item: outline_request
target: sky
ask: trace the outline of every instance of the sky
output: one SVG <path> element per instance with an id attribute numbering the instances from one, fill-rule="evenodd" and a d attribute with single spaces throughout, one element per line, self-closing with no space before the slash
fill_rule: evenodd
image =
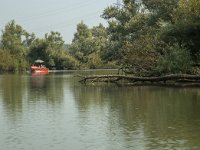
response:
<path id="1" fill-rule="evenodd" d="M 91 28 L 91 27 L 96 26 L 100 23 L 103 23 L 106 27 L 106 20 L 100 17 L 100 16 L 105 8 L 117 2 L 117 0 L 0 0 L 0 30 L 2 31 L 7 23 L 11 21 L 11 20 L 15 20 L 16 24 L 21 25 L 24 29 L 30 33 L 34 32 L 38 38 L 43 38 L 45 33 L 50 33 L 51 31 L 55 31 L 60 32 L 62 36 L 65 43 L 71 43 L 73 36 L 76 31 L 77 24 L 82 21 Z"/>

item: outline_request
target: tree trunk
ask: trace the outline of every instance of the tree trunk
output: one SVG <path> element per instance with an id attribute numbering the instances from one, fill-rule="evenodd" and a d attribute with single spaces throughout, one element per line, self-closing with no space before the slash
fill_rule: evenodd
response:
<path id="1" fill-rule="evenodd" d="M 164 82 L 162 83 L 166 84 L 167 81 L 172 81 L 167 85 L 171 84 L 183 85 L 189 84 L 187 85 L 200 85 L 200 76 L 196 75 L 182 74 L 170 74 L 172 75 L 168 75 L 157 77 L 140 77 L 134 76 L 116 75 L 103 75 L 85 76 L 79 76 L 79 77 L 83 78 L 79 81 L 83 83 L 90 82 L 117 82 L 121 80 L 125 81 L 129 81 L 127 82 L 130 83 L 142 82 L 143 84 L 149 82 L 153 84 L 154 83 Z"/>

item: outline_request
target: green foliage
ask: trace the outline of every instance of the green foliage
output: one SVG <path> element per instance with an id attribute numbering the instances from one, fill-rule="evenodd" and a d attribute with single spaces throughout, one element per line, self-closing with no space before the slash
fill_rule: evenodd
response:
<path id="1" fill-rule="evenodd" d="M 10 22 L 5 26 L 5 28 L 2 32 L 2 36 L 1 41 L 2 49 L 8 50 L 9 52 L 19 58 L 24 57 L 26 56 L 28 48 L 27 48 L 30 44 L 33 38 L 34 38 L 34 34 L 31 35 L 26 32 L 21 26 L 16 24 L 14 20 Z"/>
<path id="2" fill-rule="evenodd" d="M 49 60 L 49 55 L 47 50 L 48 46 L 48 45 L 44 39 L 36 39 L 36 41 L 35 39 L 30 47 L 28 57 L 30 62 L 33 63 L 35 63 L 33 62 L 37 59 L 41 59 L 45 61 L 45 62 Z"/>
<path id="3" fill-rule="evenodd" d="M 179 6 L 177 10 L 178 14 L 177 18 L 178 17 L 188 18 L 186 19 L 188 19 L 192 17 L 192 18 L 199 19 L 200 17 L 200 1 L 198 0 L 179 0 Z"/>
<path id="4" fill-rule="evenodd" d="M 142 76 L 156 74 L 183 73 L 199 72 L 199 68 L 192 67 L 200 65 L 200 8 L 200 0 L 144 0 L 140 1 L 134 0 L 123 0 L 123 4 L 120 6 L 110 6 L 105 9 L 102 15 L 102 17 L 108 21 L 108 27 L 106 28 L 101 24 L 90 28 L 82 21 L 77 26 L 77 30 L 71 44 L 65 45 L 61 35 L 57 32 L 51 32 L 45 35 L 42 39 L 36 38 L 34 34 L 29 34 L 19 25 L 12 21 L 7 24 L 2 32 L 2 35 L 0 45 L 0 55 L 2 59 L 0 62 L 0 70 L 17 70 L 27 68 L 29 62 L 33 63 L 37 59 L 41 59 L 45 61 L 47 66 L 51 69 L 69 69 L 92 68 L 96 68 L 110 64 L 113 66 L 118 65 L 125 67 L 127 71 Z"/>
<path id="5" fill-rule="evenodd" d="M 1 57 L 0 62 L 0 71 L 14 71 L 15 69 L 16 60 L 12 58 L 14 57 L 11 55 L 10 54 L 8 51 L 0 50 L 0 59 Z"/>
<path id="6" fill-rule="evenodd" d="M 42 55 L 46 58 L 43 59 L 47 62 L 48 67 L 51 68 L 55 67 L 56 69 L 61 67 L 60 66 L 59 61 L 55 61 L 58 60 L 62 57 L 62 53 L 64 50 L 63 51 L 64 43 L 64 42 L 60 34 L 61 33 L 56 32 L 52 32 L 49 34 L 45 34 L 45 38 L 44 40 L 46 45 L 46 49 L 43 49 L 43 50 L 45 54 L 46 55 Z"/>
<path id="7" fill-rule="evenodd" d="M 147 75 L 155 73 L 155 70 L 161 74 L 170 73 L 183 73 L 191 71 L 193 62 L 199 64 L 200 49 L 199 45 L 200 33 L 199 19 L 198 10 L 199 1 L 195 0 L 188 1 L 184 0 L 167 0 L 169 1 L 161 0 L 143 0 L 139 5 L 136 1 L 124 0 L 122 7 L 117 7 L 111 6 L 104 10 L 103 17 L 107 20 L 109 25 L 108 28 L 108 47 L 102 56 L 108 60 L 116 60 L 130 72 L 140 75 Z"/>
<path id="8" fill-rule="evenodd" d="M 137 6 L 133 1 L 129 0 L 125 0 L 123 5 L 122 8 L 117 7 L 113 6 L 109 7 L 105 9 L 102 15 L 103 18 L 107 20 L 109 25 L 107 31 L 108 29 L 108 48 L 105 50 L 103 55 L 101 57 L 109 61 L 119 61 L 123 58 L 122 49 L 123 45 L 127 43 L 126 42 L 137 36 L 138 29 L 133 27 L 131 27 L 134 23 L 134 19 L 133 19 L 136 15 L 138 11 Z M 138 28 L 142 28 L 141 26 Z"/>
<path id="9" fill-rule="evenodd" d="M 200 61 L 199 57 L 200 55 L 200 41 L 199 43 L 200 35 L 200 1 L 198 0 L 179 0 L 177 9 L 174 10 L 173 19 L 173 24 L 169 24 L 162 29 L 160 33 L 161 40 L 163 40 L 167 43 L 171 44 L 172 43 L 179 43 L 179 45 L 183 45 L 187 48 L 190 53 L 192 58 L 195 63 L 199 63 Z"/>
<path id="10" fill-rule="evenodd" d="M 149 34 L 147 35 L 143 35 L 138 38 L 131 43 L 127 43 L 123 48 L 124 57 L 123 58 L 123 66 L 125 66 L 126 72 L 141 76 L 150 75 L 152 70 L 155 68 L 157 62 L 158 56 L 157 47 L 155 46 L 159 44 L 159 43 L 158 39 L 155 37 Z"/>
<path id="11" fill-rule="evenodd" d="M 48 46 L 48 50 L 53 56 L 54 52 L 55 54 L 59 53 L 59 51 L 63 48 L 64 44 L 64 42 L 60 33 L 51 31 L 50 34 L 47 34 L 49 33 L 45 34 L 45 38 L 44 39 Z"/>
<path id="12" fill-rule="evenodd" d="M 104 55 L 106 52 L 108 48 L 108 36 L 106 28 L 101 24 L 98 25 L 100 26 L 96 26 L 91 29 L 93 38 L 92 37 L 93 42 L 91 43 L 93 43 L 93 47 L 94 51 L 92 52 L 95 53 L 91 56 L 94 56 L 94 59 L 100 59 L 94 64 L 99 65 L 103 62 L 101 61 L 107 61 L 107 59 L 104 59 Z"/>
<path id="13" fill-rule="evenodd" d="M 100 57 L 100 54 L 97 52 L 91 54 L 87 57 L 89 58 L 88 64 L 89 68 L 94 69 L 98 67 L 99 66 L 103 65 L 102 61 Z"/>
<path id="14" fill-rule="evenodd" d="M 198 23 L 182 22 L 180 21 L 173 25 L 169 25 L 162 29 L 160 33 L 160 37 L 162 41 L 163 40 L 167 43 L 179 43 L 179 45 L 185 45 L 185 46 L 191 54 L 191 56 L 195 62 L 199 62 L 200 61 L 199 57 L 200 51 L 200 41 L 199 43 L 200 35 L 200 22 Z"/>
<path id="15" fill-rule="evenodd" d="M 28 63 L 26 59 L 28 52 L 29 47 L 34 39 L 35 38 L 34 34 L 30 34 L 23 29 L 20 25 L 16 24 L 14 20 L 13 20 L 7 24 L 2 32 L 1 41 L 1 47 L 3 51 L 4 54 L 5 52 L 5 57 L 10 61 L 6 61 L 2 63 L 7 66 L 3 67 L 1 67 L 1 70 L 15 70 L 19 71 L 27 69 Z M 3 53 L 2 55 L 4 55 Z"/>
<path id="16" fill-rule="evenodd" d="M 68 54 L 66 50 L 64 50 L 64 42 L 59 32 L 52 32 L 49 34 L 45 34 L 45 38 L 43 39 L 37 39 L 33 41 L 31 46 L 30 47 L 29 58 L 30 62 L 34 63 L 34 60 L 39 59 L 37 58 L 44 60 L 46 64 L 46 66 L 50 68 L 51 69 L 77 69 L 79 66 L 79 64 L 77 60 L 70 55 Z"/>
<path id="17" fill-rule="evenodd" d="M 3 71 L 21 71 L 29 68 L 31 62 L 32 64 L 37 59 L 41 59 L 45 61 L 45 65 L 51 69 L 53 68 L 60 69 L 75 69 L 79 68 L 79 62 L 65 50 L 64 49 L 64 42 L 60 33 L 56 32 L 50 32 L 49 34 L 45 34 L 45 37 L 42 39 L 36 38 L 34 34 L 30 34 L 25 31 L 20 25 L 15 24 L 15 21 L 11 21 L 6 25 L 4 30 L 2 32 L 1 43 L 0 41 L 2 50 L 0 50 L 0 55 L 2 59 L 0 61 L 0 70 Z"/>
<path id="18" fill-rule="evenodd" d="M 62 51 L 59 53 L 60 54 L 54 57 L 55 64 L 55 68 L 61 70 L 66 69 L 70 69 L 72 70 L 81 68 L 80 67 L 80 65 L 77 59 L 76 59 L 71 55 L 67 52 L 66 51 Z"/>
<path id="19" fill-rule="evenodd" d="M 70 53 L 75 56 L 78 60 L 84 63 L 87 63 L 88 60 L 87 60 L 86 56 L 90 54 L 93 51 L 92 46 L 92 34 L 89 28 L 82 22 L 77 25 L 77 31 L 74 35 L 74 38 L 70 48 Z"/>
<path id="20" fill-rule="evenodd" d="M 159 57 L 156 69 L 156 72 L 157 70 L 159 74 L 163 74 L 178 73 L 190 73 L 192 71 L 191 68 L 192 63 L 190 55 L 188 51 L 188 50 L 183 47 L 181 47 L 177 44 L 175 44 L 171 46 L 170 45 L 166 46 L 165 49 L 164 53 Z"/>
<path id="21" fill-rule="evenodd" d="M 77 25 L 77 31 L 75 34 L 74 38 L 70 47 L 70 51 L 71 55 L 75 56 L 76 59 L 80 61 L 83 67 L 86 68 L 84 67 L 94 68 L 102 63 L 101 59 L 103 58 L 103 54 L 107 47 L 107 32 L 105 27 L 101 24 L 98 25 L 100 26 L 96 26 L 91 29 L 90 29 L 82 22 Z"/>
<path id="22" fill-rule="evenodd" d="M 143 3 L 146 9 L 151 13 L 152 13 L 152 16 L 150 17 L 154 17 L 155 21 L 162 20 L 167 21 L 171 21 L 173 17 L 174 10 L 178 7 L 178 1 L 180 0 L 142 0 Z"/>

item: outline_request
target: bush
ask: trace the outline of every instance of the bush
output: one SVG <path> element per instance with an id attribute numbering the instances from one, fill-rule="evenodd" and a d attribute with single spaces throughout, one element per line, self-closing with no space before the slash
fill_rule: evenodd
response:
<path id="1" fill-rule="evenodd" d="M 192 62 L 190 54 L 188 50 L 183 47 L 181 47 L 177 44 L 175 44 L 171 46 L 168 45 L 165 49 L 163 54 L 161 55 L 160 56 L 158 60 L 156 70 L 159 74 L 180 73 L 187 73 L 191 72 L 191 68 Z"/>
<path id="2" fill-rule="evenodd" d="M 15 71 L 25 71 L 29 66 L 28 62 L 24 59 L 26 58 L 18 58 L 14 55 L 10 54 L 8 50 L 1 50 L 0 48 L 0 70 L 1 72 L 8 71 L 14 72 Z"/>
<path id="3" fill-rule="evenodd" d="M 13 57 L 6 51 L 0 50 L 0 59 L 1 57 L 0 62 L 0 71 L 14 71 L 15 70 L 15 66 L 16 62 L 14 58 L 13 60 Z"/>
<path id="4" fill-rule="evenodd" d="M 56 69 L 73 69 L 71 70 L 79 69 L 80 65 L 78 61 L 78 59 L 77 61 L 74 57 L 67 53 L 63 53 L 62 55 L 58 56 L 54 59 L 55 61 L 55 65 Z"/>

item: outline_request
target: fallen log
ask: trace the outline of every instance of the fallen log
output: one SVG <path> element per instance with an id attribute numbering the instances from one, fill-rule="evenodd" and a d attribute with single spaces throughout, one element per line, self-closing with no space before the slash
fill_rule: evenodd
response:
<path id="1" fill-rule="evenodd" d="M 78 76 L 82 78 L 80 81 L 80 82 L 85 83 L 88 81 L 93 82 L 117 82 L 121 80 L 126 80 L 131 83 L 138 82 L 162 82 L 163 80 L 164 84 L 166 81 L 182 82 L 184 83 L 185 82 L 198 83 L 199 85 L 200 81 L 200 77 L 199 75 L 181 74 L 169 74 L 171 75 L 167 75 L 158 77 L 140 77 L 134 76 L 116 75 L 102 75 L 84 76 Z"/>

